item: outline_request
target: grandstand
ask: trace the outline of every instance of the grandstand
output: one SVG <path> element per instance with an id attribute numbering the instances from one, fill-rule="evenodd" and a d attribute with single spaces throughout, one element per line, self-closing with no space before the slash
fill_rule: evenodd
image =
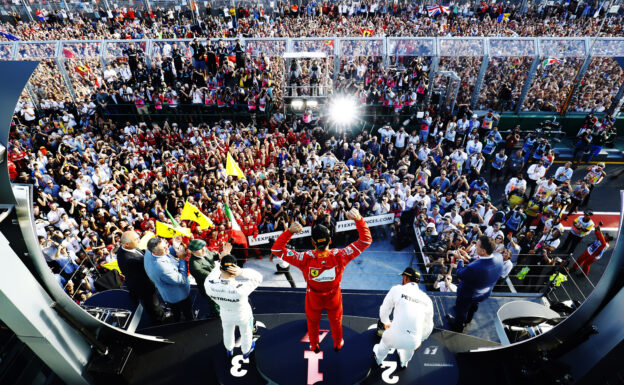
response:
<path id="1" fill-rule="evenodd" d="M 624 346 L 617 322 L 622 306 L 621 183 L 624 161 L 621 108 L 624 103 L 624 38 L 621 2 L 478 2 L 431 4 L 413 1 L 239 1 L 97 0 L 91 1 L 10 1 L 0 5 L 1 156 L 0 246 L 6 262 L 0 280 L 0 358 L 0 384 L 175 383 L 444 383 L 612 383 L 623 375 L 616 361 Z M 378 367 L 372 349 L 385 329 L 380 308 L 393 285 L 411 286 L 408 267 L 419 275 L 413 292 L 431 299 L 433 333 L 421 343 L 404 371 L 404 357 L 393 351 Z M 225 336 L 228 301 L 207 291 L 208 284 L 231 279 L 249 287 L 255 351 L 244 352 L 245 334 L 239 330 L 231 356 Z M 322 316 L 318 355 L 307 332 L 313 293 L 325 279 L 342 287 L 344 349 L 332 343 L 336 330 L 331 317 Z M 294 254 L 315 248 L 323 261 L 318 232 L 327 231 L 333 248 L 357 254 L 341 274 L 316 266 L 299 270 Z M 468 278 L 491 259 L 501 270 L 491 277 Z M 230 253 L 240 268 L 219 273 L 216 263 Z M 362 248 L 361 216 L 370 230 L 373 243 Z M 275 244 L 282 233 L 293 235 L 282 255 Z M 396 306 L 392 324 L 403 314 Z"/>

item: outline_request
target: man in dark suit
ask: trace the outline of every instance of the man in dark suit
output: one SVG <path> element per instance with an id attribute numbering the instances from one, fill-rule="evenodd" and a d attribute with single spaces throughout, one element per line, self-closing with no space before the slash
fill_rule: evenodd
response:
<path id="1" fill-rule="evenodd" d="M 455 256 L 460 259 L 457 265 L 457 276 L 460 280 L 458 287 L 455 308 L 455 317 L 447 315 L 448 320 L 451 330 L 458 332 L 462 332 L 466 324 L 472 320 L 474 314 L 478 309 L 478 304 L 488 298 L 494 286 L 502 273 L 503 267 L 503 261 L 502 256 L 498 253 L 494 253 L 495 245 L 492 239 L 482 234 L 478 239 L 476 246 L 476 252 L 479 258 L 465 266 L 463 262 L 469 262 L 468 257 L 456 252 Z"/>
<path id="2" fill-rule="evenodd" d="M 136 301 L 141 303 L 148 314 L 152 322 L 159 324 L 164 322 L 165 315 L 161 304 L 157 296 L 156 288 L 145 272 L 144 265 L 144 253 L 137 248 L 140 240 L 139 235 L 134 231 L 127 231 L 122 234 L 121 241 L 121 246 L 117 253 L 118 264 L 121 271 L 125 278 L 125 282 L 132 298 Z"/>

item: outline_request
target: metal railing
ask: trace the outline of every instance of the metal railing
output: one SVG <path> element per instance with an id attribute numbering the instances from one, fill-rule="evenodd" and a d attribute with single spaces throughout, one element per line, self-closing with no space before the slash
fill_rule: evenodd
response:
<path id="1" fill-rule="evenodd" d="M 429 64 L 429 97 L 439 71 L 456 71 L 459 75 L 466 66 L 474 64 L 471 68 L 474 78 L 464 91 L 460 91 L 460 99 L 468 101 L 470 106 L 478 107 L 483 87 L 489 80 L 493 59 L 511 66 L 517 58 L 528 58 L 533 63 L 525 69 L 524 81 L 517 85 L 521 90 L 516 98 L 504 108 L 513 107 L 510 111 L 518 114 L 526 111 L 525 102 L 529 96 L 532 100 L 537 98 L 536 79 L 556 79 L 560 68 L 571 69 L 575 79 L 570 89 L 578 93 L 587 80 L 585 74 L 596 70 L 607 61 L 612 64 L 613 78 L 604 92 L 608 93 L 610 102 L 607 112 L 611 113 L 616 110 L 624 97 L 624 83 L 618 75 L 624 72 L 618 65 L 610 62 L 624 55 L 624 38 L 556 38 L 536 37 L 532 38 L 454 37 L 409 38 L 404 37 L 345 38 L 326 37 L 320 38 L 240 38 L 248 55 L 252 57 L 266 56 L 277 58 L 282 57 L 284 53 L 305 50 L 305 43 L 322 46 L 323 51 L 329 51 L 334 58 L 334 81 L 340 74 L 341 59 L 381 57 L 386 65 L 398 58 L 425 58 Z M 133 44 L 143 52 L 148 63 L 161 53 L 160 46 L 164 40 L 153 39 L 134 40 L 34 41 L 0 42 L 0 60 L 53 60 L 62 76 L 62 81 L 72 95 L 76 95 L 72 79 L 68 74 L 67 62 L 78 65 L 88 62 L 101 74 L 104 67 L 117 58 L 124 58 L 124 49 Z M 189 39 L 172 39 L 165 42 L 189 46 Z M 574 106 L 567 102 L 561 112 L 574 111 Z M 577 95 L 560 95 L 576 103 Z M 220 39 L 231 47 L 236 39 Z M 218 39 L 202 39 L 203 42 L 217 43 Z M 330 46 L 318 42 L 332 42 Z"/>
<path id="2" fill-rule="evenodd" d="M 532 294 L 542 295 L 560 302 L 564 300 L 571 299 L 583 302 L 596 287 L 570 254 L 553 253 L 548 254 L 550 258 L 556 261 L 549 265 L 540 264 L 536 265 L 523 263 L 526 258 L 536 257 L 536 254 L 518 254 L 516 262 L 507 277 L 502 277 L 494 286 L 494 292 L 505 292 L 518 293 L 519 295 Z M 456 268 L 456 263 L 447 252 L 430 252 L 424 251 L 424 241 L 418 233 L 416 237 L 418 245 L 416 253 L 417 261 L 412 265 L 418 265 L 422 273 L 423 281 L 428 284 L 429 290 L 435 290 L 432 285 L 449 274 L 452 278 L 452 282 L 457 285 Z M 557 274 L 562 274 L 566 278 L 561 282 L 557 283 L 556 278 Z"/>

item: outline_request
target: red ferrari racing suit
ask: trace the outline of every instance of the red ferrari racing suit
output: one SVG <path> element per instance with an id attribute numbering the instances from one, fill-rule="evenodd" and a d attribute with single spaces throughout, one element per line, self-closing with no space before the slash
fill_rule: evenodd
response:
<path id="1" fill-rule="evenodd" d="M 295 266 L 301 270 L 307 283 L 305 307 L 310 345 L 313 350 L 319 344 L 319 327 L 322 310 L 326 309 L 329 319 L 334 346 L 340 348 L 342 341 L 342 318 L 343 310 L 340 284 L 344 270 L 347 264 L 371 245 L 372 241 L 370 230 L 363 218 L 355 222 L 359 237 L 359 239 L 343 249 L 333 249 L 325 251 L 314 250 L 303 252 L 298 252 L 285 247 L 293 234 L 288 230 L 284 231 L 275 242 L 272 248 L 272 254 Z"/>

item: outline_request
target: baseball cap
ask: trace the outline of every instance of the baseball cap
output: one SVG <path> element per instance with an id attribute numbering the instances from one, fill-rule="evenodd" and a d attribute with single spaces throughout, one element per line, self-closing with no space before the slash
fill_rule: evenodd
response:
<path id="1" fill-rule="evenodd" d="M 192 252 L 200 250 L 206 245 L 206 242 L 200 239 L 194 239 L 189 242 L 188 249 Z"/>
<path id="2" fill-rule="evenodd" d="M 408 267 L 399 275 L 406 276 L 407 276 L 414 279 L 419 280 L 421 276 L 420 273 L 420 272 L 415 271 L 412 267 Z"/>
<path id="3" fill-rule="evenodd" d="M 235 257 L 230 254 L 226 254 L 228 255 L 223 256 L 220 263 L 220 269 L 223 271 L 227 271 L 227 268 L 237 265 L 237 261 Z"/>
<path id="4" fill-rule="evenodd" d="M 323 247 L 329 244 L 331 234 L 328 228 L 323 225 L 319 224 L 313 227 L 311 233 L 311 237 L 317 247 Z"/>

